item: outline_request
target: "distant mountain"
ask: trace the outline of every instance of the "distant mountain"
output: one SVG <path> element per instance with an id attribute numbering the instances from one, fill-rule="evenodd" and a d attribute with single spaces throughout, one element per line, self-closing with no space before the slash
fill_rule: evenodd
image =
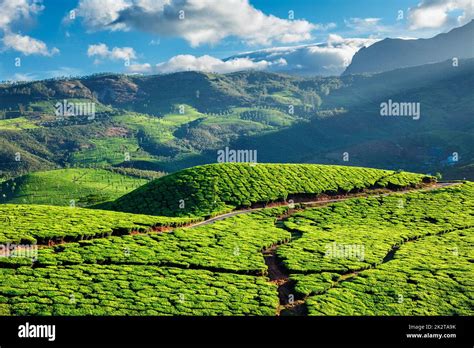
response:
<path id="1" fill-rule="evenodd" d="M 444 61 L 455 57 L 459 59 L 474 57 L 474 20 L 471 20 L 468 24 L 451 30 L 447 33 L 440 34 L 432 38 L 426 39 L 407 40 L 403 39 L 392 39 L 388 38 L 380 41 L 366 48 L 361 48 L 353 57 L 351 63 L 344 72 L 344 75 L 366 73 L 377 73 L 402 68 Z"/>
<path id="2" fill-rule="evenodd" d="M 372 75 L 347 75 L 340 77 L 300 77 L 257 71 L 238 72 L 225 75 L 187 72 L 166 75 L 134 76 L 106 74 L 77 78 L 0 85 L 0 179 L 34 171 L 73 166 L 119 167 L 170 172 L 196 165 L 217 162 L 216 151 L 224 148 L 258 150 L 258 162 L 298 162 L 354 165 L 425 172 L 434 172 L 463 165 L 462 177 L 473 168 L 470 164 L 474 162 L 474 122 L 471 115 L 474 105 L 474 59 L 460 60 L 459 67 L 452 67 L 451 60 Z M 55 117 L 54 104 L 65 99 L 78 103 L 94 101 L 97 112 L 95 118 L 76 116 L 63 119 Z M 389 101 L 421 103 L 421 117 L 418 121 L 407 117 L 380 117 L 380 103 Z M 347 151 L 351 160 L 343 163 L 341 155 Z M 459 162 L 451 162 L 452 152 L 458 152 Z"/>
<path id="3" fill-rule="evenodd" d="M 231 144 L 231 148 L 258 149 L 259 162 L 280 162 L 342 164 L 392 169 L 402 169 L 420 172 L 449 172 L 449 177 L 466 178 L 474 179 L 474 149 L 474 120 L 471 113 L 474 108 L 474 58 L 460 61 L 459 67 L 453 67 L 450 60 L 439 63 L 394 70 L 374 75 L 346 75 L 340 78 L 340 86 L 324 96 L 322 106 L 329 109 L 337 107 L 345 109 L 343 113 L 327 117 L 316 117 L 305 123 L 301 123 L 274 133 L 241 138 Z M 380 113 L 380 104 L 389 100 L 420 103 L 421 116 L 417 121 L 410 117 L 382 117 Z M 463 168 L 462 172 L 454 170 L 459 166 Z M 453 161 L 453 153 L 456 153 L 457 161 Z M 343 161 L 346 152 L 348 161 Z"/>
<path id="4" fill-rule="evenodd" d="M 161 75 L 152 75 L 142 76 L 138 75 L 100 74 L 79 78 L 43 80 L 16 84 L 0 84 L 0 110 L 11 108 L 17 111 L 20 104 L 27 106 L 38 101 L 79 98 L 92 99 L 105 105 L 155 115 L 159 115 L 169 112 L 176 105 L 184 104 L 191 105 L 202 112 L 218 112 L 233 106 L 255 106 L 261 96 L 269 97 L 266 101 L 266 106 L 281 106 L 282 103 L 275 99 L 270 99 L 271 91 L 289 88 L 289 93 L 295 93 L 297 97 L 302 97 L 302 92 L 296 84 L 300 79 L 260 71 L 238 72 L 225 75 L 190 71 Z"/>

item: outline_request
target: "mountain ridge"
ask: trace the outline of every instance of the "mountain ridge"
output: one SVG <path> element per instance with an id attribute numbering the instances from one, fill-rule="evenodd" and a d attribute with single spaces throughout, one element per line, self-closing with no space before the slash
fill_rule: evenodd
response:
<path id="1" fill-rule="evenodd" d="M 431 38 L 425 39 L 416 39 L 410 40 L 387 38 L 377 42 L 366 48 L 361 48 L 354 56 L 351 63 L 342 75 L 370 73 L 378 73 L 396 69 L 427 64 L 440 62 L 449 59 L 455 58 L 462 59 L 474 57 L 474 47 L 468 44 L 474 39 L 474 20 L 463 26 L 455 28 L 446 33 L 441 33 Z"/>
<path id="2" fill-rule="evenodd" d="M 300 162 L 355 165 L 426 172 L 440 171 L 453 150 L 460 153 L 459 165 L 469 169 L 474 157 L 468 145 L 473 124 L 468 111 L 472 109 L 473 96 L 470 87 L 474 73 L 474 59 L 465 59 L 456 68 L 448 61 L 375 74 L 306 78 L 259 71 L 236 72 L 224 75 L 192 72 L 147 76 L 103 74 L 74 79 L 37 81 L 0 87 L 0 137 L 4 145 L 0 150 L 0 162 L 5 163 L 3 175 L 19 175 L 31 169 L 42 170 L 68 166 L 111 166 L 171 172 L 191 166 L 216 162 L 216 151 L 227 146 L 234 149 L 257 149 L 259 161 L 276 162 L 275 155 L 282 157 L 280 162 Z M 385 119 L 379 116 L 379 104 L 389 99 L 422 103 L 422 116 L 418 123 L 405 119 Z M 54 115 L 54 105 L 58 98 L 96 102 L 97 113 L 94 120 L 79 117 L 57 120 Z M 354 155 L 349 163 L 340 163 L 341 154 L 347 151 Z M 15 153 L 21 153 L 21 162 L 15 161 Z M 393 156 L 390 162 L 383 151 L 387 151 Z M 409 164 L 402 158 L 410 158 Z M 124 153 L 130 154 L 126 161 Z"/>

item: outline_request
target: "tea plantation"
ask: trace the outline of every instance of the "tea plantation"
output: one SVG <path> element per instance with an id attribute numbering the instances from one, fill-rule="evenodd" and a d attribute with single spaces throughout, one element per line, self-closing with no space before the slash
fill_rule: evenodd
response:
<path id="1" fill-rule="evenodd" d="M 248 207 L 256 203 L 265 204 L 290 198 L 294 195 L 302 194 L 309 198 L 322 193 L 332 194 L 354 192 L 369 188 L 389 188 L 393 189 L 417 185 L 424 181 L 429 182 L 432 178 L 424 175 L 366 168 L 307 164 L 262 164 L 227 163 L 199 166 L 183 170 L 155 180 L 101 208 L 143 214 L 173 216 L 202 216 L 213 215 L 240 207 Z"/>
<path id="2" fill-rule="evenodd" d="M 275 217 L 268 213 L 275 214 L 285 208 L 271 209 L 267 213 L 257 212 L 243 216 L 237 216 L 208 225 L 191 229 L 177 229 L 169 233 L 157 234 L 132 235 L 90 240 L 62 245 L 53 248 L 41 249 L 38 256 L 37 265 L 66 265 L 86 263 L 101 264 L 128 264 L 159 265 L 208 269 L 225 272 L 227 271 L 248 274 L 262 275 L 266 274 L 267 268 L 261 255 L 261 250 L 270 246 L 290 240 L 291 235 L 288 231 L 275 227 Z"/>
<path id="3" fill-rule="evenodd" d="M 70 168 L 31 173 L 8 180 L 0 184 L 0 203 L 23 204 L 43 204 L 68 206 L 72 205 L 77 206 L 88 206 L 115 199 L 147 183 L 148 180 L 117 173 L 104 169 Z"/>
<path id="4" fill-rule="evenodd" d="M 278 253 L 288 269 L 297 272 L 319 271 L 346 272 L 369 267 L 380 263 L 393 246 L 400 245 L 407 241 L 429 235 L 438 234 L 474 226 L 474 184 L 464 184 L 461 188 L 456 186 L 449 188 L 426 192 L 418 192 L 403 194 L 396 194 L 384 197 L 358 198 L 336 203 L 319 209 L 311 209 L 295 214 L 284 223 L 286 228 L 302 234 L 301 238 L 279 248 Z M 326 251 L 335 244 L 365 245 L 364 261 L 354 258 L 334 258 L 326 257 Z"/>
<path id="5" fill-rule="evenodd" d="M 0 315 L 273 315 L 294 314 L 292 306 L 281 301 L 281 287 L 287 287 L 303 308 L 298 314 L 320 315 L 474 315 L 474 270 L 472 265 L 474 240 L 474 183 L 461 183 L 444 188 L 422 187 L 421 182 L 431 182 L 431 178 L 421 175 L 360 168 L 304 165 L 243 165 L 226 164 L 199 167 L 160 178 L 118 200 L 116 204 L 134 196 L 136 202 L 167 198 L 159 195 L 166 187 L 179 199 L 180 187 L 193 195 L 215 184 L 219 209 L 232 209 L 242 205 L 236 201 L 246 192 L 251 203 L 289 198 L 294 193 L 307 193 L 310 198 L 319 193 L 357 192 L 365 188 L 388 187 L 393 189 L 410 186 L 414 191 L 384 193 L 377 196 L 348 198 L 341 202 L 321 204 L 316 207 L 284 206 L 244 212 L 197 226 L 187 226 L 202 220 L 204 214 L 217 213 L 209 205 L 199 206 L 199 199 L 185 201 L 197 205 L 184 208 L 187 216 L 196 211 L 199 215 L 190 217 L 171 217 L 92 209 L 38 205 L 0 205 L 1 243 L 23 243 L 20 249 L 0 253 Z M 190 174 L 217 174 L 218 180 L 198 180 Z M 32 243 L 39 243 L 35 256 L 21 254 Z M 266 184 L 276 188 L 277 195 L 265 197 Z M 264 255 L 272 252 L 277 262 L 272 265 Z M 228 179 L 239 174 L 244 178 L 243 183 Z M 285 180 L 276 180 L 277 171 L 283 171 Z M 282 273 L 275 277 L 275 266 Z M 180 186 L 171 186 L 179 178 Z M 231 184 L 235 191 L 228 191 Z"/>
<path id="6" fill-rule="evenodd" d="M 265 278 L 261 277 L 222 273 L 215 273 L 203 270 L 188 270 L 164 267 L 123 265 L 118 266 L 80 265 L 82 266 L 36 268 L 0 269 L 0 274 L 2 281 L 0 288 L 0 315 L 251 315 L 274 315 L 278 302 L 275 285 L 267 283 Z"/>
<path id="7" fill-rule="evenodd" d="M 308 314 L 320 315 L 472 315 L 474 311 L 474 269 L 472 265 L 474 240 L 474 184 L 470 183 L 435 191 L 412 193 L 387 197 L 350 200 L 319 209 L 311 209 L 295 215 L 285 222 L 286 227 L 296 233 L 301 233 L 301 238 L 279 248 L 278 253 L 291 274 L 291 278 L 296 282 L 296 291 L 307 298 Z"/>
<path id="8" fill-rule="evenodd" d="M 144 232 L 150 230 L 154 227 L 160 227 L 167 226 L 172 227 L 181 226 L 201 220 L 200 218 L 173 218 L 141 215 L 73 207 L 63 207 L 36 205 L 20 205 L 0 204 L 0 243 L 39 244 L 46 244 L 51 241 L 56 242 L 71 241 L 109 236 L 113 234 L 127 234 L 134 231 L 140 231 Z"/>
<path id="9" fill-rule="evenodd" d="M 362 271 L 352 278 L 336 277 L 327 273 L 319 278 L 311 275 L 297 276 L 300 292 L 315 294 L 307 299 L 307 305 L 310 315 L 473 315 L 474 289 L 472 262 L 473 257 L 474 229 L 456 230 L 439 236 L 429 236 L 419 241 L 406 244 L 396 252 L 393 259 L 382 264 L 378 268 Z"/>

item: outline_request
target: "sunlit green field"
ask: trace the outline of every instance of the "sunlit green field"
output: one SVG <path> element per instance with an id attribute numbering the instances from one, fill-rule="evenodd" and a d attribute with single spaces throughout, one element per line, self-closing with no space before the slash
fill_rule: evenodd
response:
<path id="1" fill-rule="evenodd" d="M 0 205 L 1 243 L 23 244 L 18 248 L 0 253 L 0 313 L 4 315 L 267 315 L 289 314 L 310 315 L 472 315 L 474 272 L 472 266 L 474 238 L 474 184 L 462 183 L 445 188 L 425 189 L 416 186 L 423 177 L 415 174 L 348 168 L 354 180 L 341 168 L 335 167 L 325 171 L 325 176 L 311 181 L 320 192 L 327 190 L 328 175 L 345 177 L 338 185 L 346 190 L 378 182 L 386 187 L 412 187 L 410 192 L 389 192 L 382 196 L 351 198 L 314 207 L 292 206 L 258 209 L 195 227 L 202 217 L 181 218 L 134 214 L 73 207 L 58 207 L 39 205 Z M 280 290 L 285 286 L 297 303 L 299 310 L 295 313 L 293 305 L 282 301 Z M 273 249 L 278 264 L 271 266 L 263 255 Z M 278 267 L 283 275 L 275 279 L 274 267 Z M 287 184 L 288 189 L 304 183 L 295 181 Z M 249 174 L 253 169 L 235 167 Z M 33 254 L 24 255 L 29 249 Z"/>
<path id="2" fill-rule="evenodd" d="M 61 169 L 49 171 L 36 172 L 9 180 L 1 184 L 0 189 L 0 203 L 31 204 L 42 204 L 76 206 L 85 206 L 115 199 L 147 183 L 148 180 L 119 174 L 103 169 Z"/>

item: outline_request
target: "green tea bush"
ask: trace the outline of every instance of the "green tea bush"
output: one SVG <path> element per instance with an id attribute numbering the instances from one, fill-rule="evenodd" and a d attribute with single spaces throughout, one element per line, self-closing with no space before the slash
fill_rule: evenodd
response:
<path id="1" fill-rule="evenodd" d="M 46 244 L 50 241 L 56 242 L 77 240 L 109 236 L 113 234 L 125 234 L 135 231 L 147 231 L 155 227 L 167 226 L 172 227 L 177 227 L 201 220 L 200 218 L 176 218 L 151 216 L 73 207 L 66 207 L 35 205 L 21 205 L 1 204 L 0 209 L 0 244 L 10 243 L 33 244 Z"/>
<path id="2" fill-rule="evenodd" d="M 1 282 L 0 286 L 1 312 L 9 315 L 127 315 L 275 315 L 278 304 L 277 288 L 263 277 L 223 273 L 217 273 L 204 270 L 190 270 L 152 266 L 118 265 L 103 266 L 99 265 L 77 265 L 79 266 L 32 268 L 24 267 L 16 269 L 0 269 Z"/>
<path id="3" fill-rule="evenodd" d="M 332 194 L 352 192 L 368 188 L 378 188 L 382 187 L 399 188 L 420 184 L 423 180 L 428 181 L 432 178 L 417 174 L 366 168 L 307 164 L 265 164 L 225 163 L 193 167 L 155 180 L 149 183 L 103 207 L 107 209 L 152 215 L 177 216 L 206 216 L 238 207 L 247 207 L 255 203 L 268 203 L 287 199 L 289 195 L 303 194 L 311 197 L 324 193 Z"/>
<path id="4" fill-rule="evenodd" d="M 76 168 L 34 172 L 8 180 L 0 184 L 0 203 L 19 204 L 41 204 L 65 206 L 73 205 L 84 207 L 113 200 L 147 183 L 151 179 L 147 178 L 138 178 L 125 171 L 113 171 L 102 169 Z"/>
<path id="5" fill-rule="evenodd" d="M 381 197 L 358 198 L 332 204 L 325 207 L 310 209 L 295 214 L 284 223 L 286 228 L 301 233 L 302 237 L 278 248 L 278 253 L 287 268 L 293 272 L 305 273 L 312 272 L 347 272 L 366 268 L 379 264 L 393 247 L 412 239 L 474 226 L 474 184 L 470 183 L 459 186 L 432 191 L 397 194 Z M 344 251 L 344 246 L 354 246 L 355 251 L 363 251 L 363 259 L 353 255 L 349 257 L 331 257 L 334 248 Z"/>
<path id="6" fill-rule="evenodd" d="M 415 242 L 407 243 L 400 248 L 391 260 L 374 269 L 363 271 L 349 281 L 341 282 L 338 286 L 332 287 L 328 284 L 321 294 L 309 297 L 307 301 L 309 315 L 405 315 L 409 316 L 434 315 L 474 315 L 474 290 L 474 272 L 472 267 L 474 238 L 474 228 L 450 232 L 439 236 L 429 236 Z M 320 281 L 315 287 L 311 282 L 314 278 L 308 275 L 307 280 L 303 279 L 299 291 L 308 286 L 307 292 L 318 293 L 314 291 L 322 286 Z"/>
<path id="7" fill-rule="evenodd" d="M 50 248 L 40 249 L 38 258 L 37 266 L 46 265 L 63 265 L 87 263 L 100 264 L 135 264 L 171 266 L 190 268 L 202 268 L 225 272 L 227 271 L 260 275 L 266 274 L 267 270 L 261 251 L 265 248 L 290 240 L 291 236 L 289 232 L 274 226 L 275 217 L 256 212 L 251 214 L 237 216 L 211 224 L 191 229 L 177 229 L 169 233 L 125 236 L 91 240 L 78 243 L 71 243 Z M 278 209 L 273 209 L 275 214 Z"/>
<path id="8" fill-rule="evenodd" d="M 297 213 L 284 222 L 285 228 L 301 234 L 300 238 L 280 247 L 277 254 L 290 272 L 290 278 L 296 283 L 295 291 L 307 297 L 307 304 L 309 315 L 474 315 L 472 304 L 474 297 L 473 285 L 474 273 L 472 266 L 474 239 L 474 183 L 466 183 L 456 186 L 432 191 L 390 195 L 386 197 L 353 199 L 316 209 L 310 209 Z M 342 254 L 336 255 L 327 252 L 333 245 L 362 247 L 363 253 L 362 258 Z"/>

